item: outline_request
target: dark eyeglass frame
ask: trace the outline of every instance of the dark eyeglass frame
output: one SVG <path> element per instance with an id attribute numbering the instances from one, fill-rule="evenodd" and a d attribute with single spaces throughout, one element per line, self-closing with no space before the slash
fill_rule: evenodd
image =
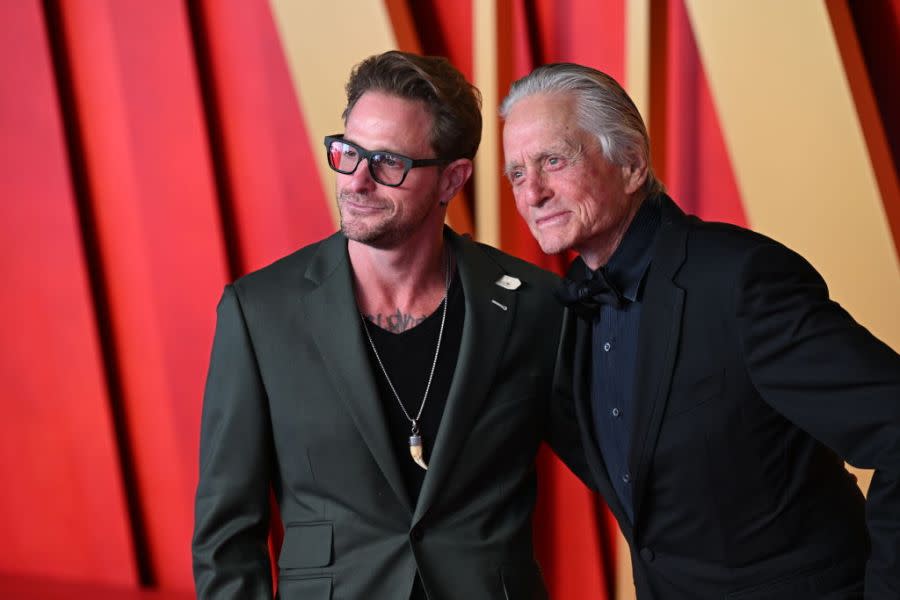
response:
<path id="1" fill-rule="evenodd" d="M 444 165 L 449 164 L 453 160 L 440 158 L 424 159 L 415 159 L 392 152 L 380 150 L 374 151 L 367 150 L 352 142 L 345 140 L 343 134 L 327 135 L 324 140 L 328 165 L 333 170 L 342 174 L 353 174 L 364 158 L 367 162 L 369 173 L 373 180 L 382 185 L 390 187 L 398 187 L 402 185 L 407 175 L 411 169 L 420 167 Z M 389 183 L 382 181 L 376 173 L 373 165 L 377 164 L 381 156 L 388 156 L 402 164 L 404 168 L 402 175 L 398 183 Z M 333 142 L 338 142 L 354 149 L 357 153 L 358 159 L 352 170 L 343 170 L 338 168 L 332 163 L 331 146 Z"/>

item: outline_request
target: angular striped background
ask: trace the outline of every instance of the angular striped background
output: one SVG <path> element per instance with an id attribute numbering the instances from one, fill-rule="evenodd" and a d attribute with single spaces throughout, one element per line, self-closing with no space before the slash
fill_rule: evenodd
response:
<path id="1" fill-rule="evenodd" d="M 706 218 L 744 224 L 780 239 L 807 256 L 829 281 L 834 297 L 893 348 L 900 349 L 900 186 L 900 94 L 895 79 L 900 47 L 900 0 L 783 2 L 776 0 L 342 0 L 321 3 L 290 0 L 4 0 L 0 2 L 0 263 L 7 288 L 0 298 L 0 450 L 0 531 L 0 596 L 26 598 L 43 583 L 50 593 L 118 597 L 173 597 L 192 590 L 189 547 L 201 396 L 218 295 L 226 282 L 335 230 L 333 180 L 321 151 L 321 136 L 340 131 L 344 83 L 352 65 L 367 55 L 394 48 L 447 56 L 484 92 L 485 131 L 474 182 L 451 205 L 450 224 L 550 269 L 563 268 L 560 258 L 543 256 L 516 215 L 508 188 L 501 178 L 497 105 L 511 81 L 543 62 L 576 61 L 600 68 L 624 82 L 649 122 L 656 168 L 681 206 Z M 547 453 L 541 454 L 542 488 L 535 525 L 541 561 L 553 598 L 633 598 L 628 566 L 609 513 Z"/>

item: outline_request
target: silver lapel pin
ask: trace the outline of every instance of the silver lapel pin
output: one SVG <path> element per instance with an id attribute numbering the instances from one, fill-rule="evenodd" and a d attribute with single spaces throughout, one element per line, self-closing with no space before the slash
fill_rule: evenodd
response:
<path id="1" fill-rule="evenodd" d="M 508 290 L 515 290 L 519 288 L 522 284 L 521 280 L 515 277 L 508 275 L 504 275 L 494 283 L 498 286 Z"/>

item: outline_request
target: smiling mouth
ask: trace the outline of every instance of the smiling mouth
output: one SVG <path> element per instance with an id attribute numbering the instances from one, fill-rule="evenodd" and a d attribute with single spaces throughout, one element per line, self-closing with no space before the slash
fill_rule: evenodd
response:
<path id="1" fill-rule="evenodd" d="M 384 210 L 388 207 L 381 205 L 377 205 L 362 203 L 347 199 L 342 199 L 342 205 L 352 211 L 366 213 L 372 213 Z"/>
<path id="2" fill-rule="evenodd" d="M 537 228 L 543 228 L 558 225 L 568 220 L 569 214 L 567 211 L 562 211 L 537 218 L 534 222 Z"/>

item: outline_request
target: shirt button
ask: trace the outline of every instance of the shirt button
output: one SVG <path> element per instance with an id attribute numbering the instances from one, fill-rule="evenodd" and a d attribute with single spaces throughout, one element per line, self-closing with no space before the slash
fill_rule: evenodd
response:
<path id="1" fill-rule="evenodd" d="M 654 552 L 649 547 L 645 547 L 640 550 L 640 555 L 642 559 L 648 562 L 652 562 L 654 560 L 655 556 Z"/>
<path id="2" fill-rule="evenodd" d="M 614 407 L 611 411 L 612 416 L 617 418 L 618 417 L 621 415 L 620 410 L 618 407 Z"/>
<path id="3" fill-rule="evenodd" d="M 606 342 L 603 346 L 603 350 L 606 352 L 609 352 L 611 348 L 611 344 L 610 342 Z"/>
<path id="4" fill-rule="evenodd" d="M 630 483 L 630 474 L 626 472 L 622 477 L 622 481 L 627 484 Z"/>

